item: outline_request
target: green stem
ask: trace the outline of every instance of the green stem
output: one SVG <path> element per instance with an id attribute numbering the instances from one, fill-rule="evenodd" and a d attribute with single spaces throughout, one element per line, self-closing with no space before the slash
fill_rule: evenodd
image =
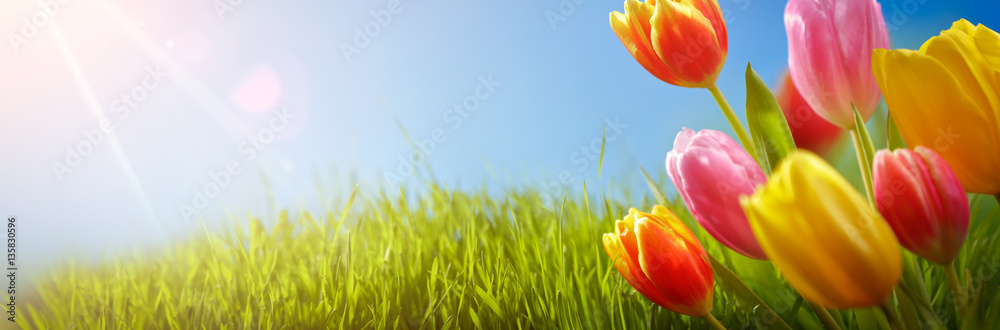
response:
<path id="1" fill-rule="evenodd" d="M 921 327 L 919 319 L 919 309 L 908 294 L 905 293 L 898 287 L 894 289 L 899 306 L 899 315 L 901 322 L 901 326 L 905 329 L 916 329 Z"/>
<path id="2" fill-rule="evenodd" d="M 918 311 L 927 321 L 932 330 L 945 329 L 944 324 L 937 315 L 929 299 L 923 277 L 923 271 L 918 263 L 909 252 L 903 252 L 904 268 L 903 277 L 903 281 L 898 284 L 899 291 L 910 298 L 915 304 Z"/>
<path id="3" fill-rule="evenodd" d="M 953 262 L 952 262 L 944 266 L 945 273 L 955 299 L 956 308 L 960 320 L 965 314 L 966 296 L 965 292 L 960 283 L 958 276 L 958 274 Z"/>
<path id="4" fill-rule="evenodd" d="M 883 312 L 890 325 L 891 329 L 897 330 L 899 329 L 903 329 L 900 324 L 893 307 L 886 302 L 879 306 Z"/>
<path id="5" fill-rule="evenodd" d="M 710 313 L 709 313 L 701 317 L 707 322 L 708 322 L 713 329 L 723 330 L 727 330 L 727 328 L 723 325 Z"/>
<path id="6" fill-rule="evenodd" d="M 873 188 L 872 165 L 870 156 L 866 154 L 867 149 L 862 139 L 860 129 L 864 129 L 862 125 L 862 128 L 857 128 L 851 129 L 851 133 L 859 164 L 863 178 L 868 200 L 871 207 L 876 209 L 875 197 Z"/>
<path id="7" fill-rule="evenodd" d="M 931 329 L 935 330 L 946 329 L 942 321 L 939 319 L 937 315 L 930 306 L 930 302 L 925 299 L 919 297 L 917 293 L 913 292 L 911 288 L 907 287 L 903 282 L 898 287 L 900 292 L 907 297 L 909 297 L 912 302 L 916 303 L 915 307 L 927 322 Z"/>
<path id="8" fill-rule="evenodd" d="M 717 86 L 713 84 L 713 85 L 707 89 L 709 90 L 733 129 L 744 148 L 759 165 L 759 160 L 754 142 L 736 114 Z"/>
<path id="9" fill-rule="evenodd" d="M 831 330 L 839 330 L 841 329 L 838 323 L 834 320 L 832 316 L 826 308 L 820 305 L 810 302 L 809 304 L 812 309 L 826 329 Z"/>

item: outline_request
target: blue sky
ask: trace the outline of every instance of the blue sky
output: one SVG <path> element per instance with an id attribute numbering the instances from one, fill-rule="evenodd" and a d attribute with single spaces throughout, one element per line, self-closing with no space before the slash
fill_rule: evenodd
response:
<path id="1" fill-rule="evenodd" d="M 4 45 L 0 54 L 2 76 L 0 150 L 7 156 L 0 189 L 0 210 L 22 218 L 24 257 L 40 265 L 73 255 L 132 249 L 197 230 L 199 221 L 220 222 L 228 215 L 263 214 L 270 199 L 279 206 L 322 211 L 334 195 L 359 181 L 368 195 L 384 187 L 385 172 L 398 173 L 399 159 L 413 152 L 396 123 L 401 123 L 415 141 L 436 141 L 429 159 L 437 178 L 456 188 L 471 189 L 486 184 L 496 193 L 527 184 L 545 184 L 568 172 L 571 189 L 597 185 L 597 163 L 576 152 L 598 139 L 607 121 L 618 123 L 619 130 L 610 130 L 603 179 L 639 183 L 638 166 L 658 174 L 680 128 L 731 130 L 707 91 L 669 86 L 647 73 L 634 61 L 608 26 L 608 12 L 622 9 L 622 2 L 586 0 L 560 13 L 561 1 L 441 1 L 401 0 L 390 16 L 371 13 L 389 10 L 389 1 L 338 2 L 320 1 L 287 2 L 248 0 L 221 12 L 208 1 L 134 3 L 106 0 L 67 4 L 18 51 Z M 721 0 L 728 23 L 730 51 L 718 84 L 738 113 L 744 106 L 744 71 L 749 61 L 766 81 L 775 85 L 787 64 L 782 1 Z M 894 47 L 915 48 L 959 18 L 1000 28 L 996 3 L 986 1 L 882 0 Z M 68 148 L 87 138 L 82 132 L 101 127 L 101 118 L 110 118 L 115 130 L 61 181 L 54 175 L 53 162 L 64 162 Z M 114 110 L 114 100 L 134 90 L 158 66 L 169 75 L 123 120 Z M 180 212 L 232 162 L 239 168 L 191 222 Z M 0 16 L 0 30 L 17 32 L 40 9 L 32 4 L 15 5 Z M 247 139 L 270 127 L 274 138 L 249 156 Z M 276 106 L 288 110 L 288 123 L 278 130 L 272 125 Z M 377 33 L 357 45 L 357 30 L 378 23 Z M 475 102 L 477 111 L 462 115 L 453 111 L 454 103 Z M 400 176 L 408 188 L 421 185 L 420 178 Z M 552 23 L 545 14 L 550 11 L 565 19 Z M 345 44 L 358 50 L 345 57 Z"/>

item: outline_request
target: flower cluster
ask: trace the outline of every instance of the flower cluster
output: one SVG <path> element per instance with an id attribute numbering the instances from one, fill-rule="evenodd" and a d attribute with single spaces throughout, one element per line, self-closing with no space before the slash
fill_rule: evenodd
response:
<path id="1" fill-rule="evenodd" d="M 666 171 L 694 219 L 710 236 L 729 249 L 750 258 L 770 261 L 814 309 L 871 307 L 886 304 L 899 282 L 905 267 L 899 246 L 955 272 L 951 265 L 962 248 L 969 225 L 969 192 L 1000 196 L 1000 33 L 961 19 L 917 50 L 891 49 L 881 7 L 876 0 L 789 0 L 783 17 L 788 39 L 788 72 L 778 95 L 750 87 L 756 74 L 747 73 L 747 107 L 748 133 L 715 84 L 728 54 L 726 25 L 716 0 L 626 0 L 624 13 L 611 12 L 611 27 L 632 56 L 656 78 L 676 86 L 709 89 L 738 136 L 739 143 L 721 131 L 683 129 L 666 156 Z M 650 214 L 632 209 L 604 239 L 604 246 L 620 273 L 635 289 L 655 303 L 676 312 L 703 318 L 713 326 L 722 327 L 711 315 L 714 279 L 711 262 L 695 235 L 664 206 L 655 206 Z M 846 130 L 851 133 L 867 191 L 857 191 L 825 158 Z M 898 133 L 903 142 L 889 144 L 896 149 L 875 150 L 864 124 L 875 115 L 883 96 L 891 114 L 890 134 Z M 961 296 L 961 283 L 952 286 L 955 296 Z"/>

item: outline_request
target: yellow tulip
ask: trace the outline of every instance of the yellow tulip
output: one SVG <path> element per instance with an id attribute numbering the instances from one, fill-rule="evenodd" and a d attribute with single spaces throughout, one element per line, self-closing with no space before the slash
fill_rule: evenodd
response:
<path id="1" fill-rule="evenodd" d="M 902 269 L 901 256 L 897 240 L 890 227 L 856 190 L 833 168 L 817 155 L 807 151 L 798 151 L 789 155 L 772 174 L 770 180 L 753 195 L 743 197 L 741 203 L 756 237 L 764 251 L 790 283 L 806 300 L 825 307 L 841 309 L 874 306 L 885 303 L 900 278 Z"/>
<path id="2" fill-rule="evenodd" d="M 932 149 L 942 156 L 952 168 L 967 192 L 995 195 L 1000 193 L 1000 35 L 982 25 L 975 26 L 963 19 L 954 23 L 951 28 L 930 39 L 917 51 L 903 49 L 897 50 L 876 49 L 873 54 L 873 72 L 902 136 L 909 147 L 924 146 Z"/>

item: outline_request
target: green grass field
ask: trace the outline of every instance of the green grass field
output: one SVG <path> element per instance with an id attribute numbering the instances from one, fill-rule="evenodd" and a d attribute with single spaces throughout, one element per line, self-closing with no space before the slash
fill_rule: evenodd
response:
<path id="1" fill-rule="evenodd" d="M 819 329 L 823 327 L 807 302 L 788 286 L 772 263 L 747 258 L 720 245 L 692 219 L 679 197 L 665 197 L 663 188 L 670 184 L 662 170 L 655 181 L 643 171 L 620 176 L 638 176 L 645 185 L 636 188 L 612 178 L 607 189 L 587 189 L 554 199 L 540 186 L 531 186 L 499 195 L 485 191 L 457 191 L 425 179 L 416 193 L 373 191 L 365 198 L 362 185 L 322 214 L 280 212 L 269 217 L 233 216 L 225 226 L 204 225 L 201 233 L 157 250 L 110 255 L 98 264 L 67 262 L 37 282 L 36 292 L 19 315 L 21 327 L 33 329 L 122 328 L 221 329 L 305 329 L 328 328 L 375 329 L 519 329 L 534 328 L 583 329 L 707 329 L 706 321 L 674 313 L 647 301 L 619 275 L 600 240 L 631 207 L 647 210 L 656 203 L 667 206 L 692 229 L 712 258 L 716 285 L 713 314 L 729 329 Z M 939 324 L 952 329 L 1000 329 L 1000 208 L 992 196 L 970 195 L 971 217 L 968 239 L 955 265 L 965 273 L 958 275 L 970 292 L 969 313 L 961 322 L 943 269 L 903 251 L 905 261 L 916 263 L 915 272 L 906 272 L 891 302 L 902 325 L 907 329 L 926 328 Z M 879 308 L 830 311 L 843 329 L 891 329 Z M 830 160 L 860 191 L 862 184 L 853 149 L 843 144 Z M 869 123 L 878 148 L 886 147 L 885 116 L 879 115 Z M 598 169 L 600 175 L 604 155 L 603 144 Z"/>
<path id="2" fill-rule="evenodd" d="M 375 198 L 350 198 L 336 211 L 319 214 L 281 214 L 274 219 L 244 218 L 230 220 L 231 227 L 206 228 L 202 234 L 156 251 L 114 257 L 97 265 L 66 263 L 38 286 L 39 297 L 29 304 L 19 323 L 26 328 L 55 329 L 90 328 L 257 329 L 350 328 L 364 329 L 405 328 L 556 328 L 567 329 L 706 328 L 707 322 L 658 308 L 631 288 L 618 274 L 600 243 L 600 234 L 611 231 L 614 220 L 633 206 L 647 208 L 663 198 L 661 194 L 631 191 L 631 205 L 581 194 L 544 206 L 539 189 L 531 189 L 499 197 L 482 192 L 461 192 L 433 185 L 417 200 L 385 195 Z M 717 260 L 714 314 L 730 329 L 759 328 L 820 328 L 818 319 L 769 262 L 751 260 L 724 248 L 696 225 L 692 227 L 709 253 Z M 964 281 L 974 289 L 973 314 L 963 321 L 968 328 L 998 329 L 1000 322 L 1000 215 L 993 197 L 973 196 L 973 217 L 969 237 L 958 262 Z M 921 274 L 907 274 L 907 281 L 923 280 L 927 290 L 910 287 L 911 294 L 926 294 L 932 306 L 916 304 L 899 290 L 894 298 L 902 322 L 916 327 L 930 311 L 939 315 L 949 328 L 957 328 L 954 305 L 942 269 L 920 260 Z M 889 329 L 882 312 L 876 309 L 831 311 L 845 329 Z M 690 225 L 695 224 L 676 198 L 669 206 Z"/>

